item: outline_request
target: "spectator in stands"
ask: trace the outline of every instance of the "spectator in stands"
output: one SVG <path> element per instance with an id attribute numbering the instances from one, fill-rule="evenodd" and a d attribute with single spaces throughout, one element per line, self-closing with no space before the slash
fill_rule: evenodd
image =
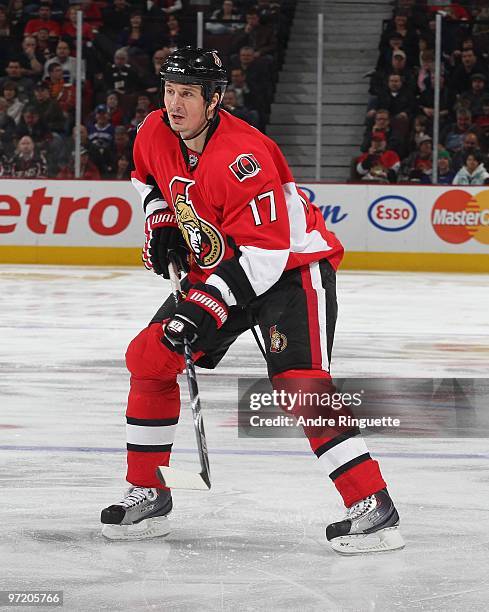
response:
<path id="1" fill-rule="evenodd" d="M 246 80 L 245 71 L 241 68 L 233 68 L 231 71 L 231 76 L 230 83 L 227 88 L 235 92 L 237 99 L 238 105 L 245 106 L 247 105 L 248 99 L 250 94 L 250 90 Z"/>
<path id="2" fill-rule="evenodd" d="M 113 90 L 122 95 L 136 93 L 138 90 L 145 89 L 136 71 L 129 65 L 127 52 L 123 49 L 118 49 L 114 55 L 114 62 L 107 70 L 105 78 L 105 83 L 100 83 L 104 90 L 108 89 Z"/>
<path id="3" fill-rule="evenodd" d="M 372 136 L 372 143 L 370 149 L 358 158 L 356 168 L 357 173 L 362 177 L 362 181 L 367 181 L 385 183 L 396 183 L 397 177 L 400 167 L 400 159 L 396 152 L 386 148 L 386 135 L 382 132 L 375 132 Z"/>
<path id="4" fill-rule="evenodd" d="M 450 154 L 447 150 L 442 150 L 438 152 L 438 173 L 437 184 L 444 185 L 451 185 L 455 175 L 451 168 L 451 159 Z"/>
<path id="5" fill-rule="evenodd" d="M 434 115 L 435 79 L 435 74 L 432 72 L 430 82 L 430 87 L 423 91 L 418 98 L 418 110 L 432 123 Z M 445 84 L 445 78 L 442 73 L 440 76 L 440 110 L 439 114 L 440 120 L 440 125 L 444 125 L 449 117 L 450 110 L 453 108 L 454 100 Z"/>
<path id="6" fill-rule="evenodd" d="M 134 116 L 131 119 L 128 127 L 129 129 L 129 135 L 132 141 L 135 138 L 137 131 L 138 126 L 144 121 L 149 112 L 145 107 L 136 107 Z"/>
<path id="7" fill-rule="evenodd" d="M 0 154 L 10 155 L 13 151 L 13 143 L 16 127 L 15 121 L 7 114 L 8 104 L 4 97 L 0 97 Z"/>
<path id="8" fill-rule="evenodd" d="M 124 115 L 122 110 L 119 104 L 119 95 L 115 92 L 109 92 L 106 98 L 106 107 L 108 112 L 110 123 L 115 127 L 121 125 L 124 121 Z"/>
<path id="9" fill-rule="evenodd" d="M 54 54 L 56 45 L 52 42 L 56 39 L 49 39 L 49 32 L 47 28 L 40 28 L 38 32 L 36 37 L 37 45 L 37 53 L 39 57 L 42 57 L 42 61 L 44 65 L 47 60 L 51 59 Z"/>
<path id="10" fill-rule="evenodd" d="M 463 165 L 465 157 L 467 153 L 476 151 L 480 149 L 480 145 L 478 136 L 475 131 L 469 131 L 464 135 L 462 148 L 458 151 L 452 156 L 452 168 L 455 173 L 457 173 Z"/>
<path id="11" fill-rule="evenodd" d="M 24 6 L 24 0 L 10 0 L 8 7 L 8 12 L 9 24 L 12 36 L 17 40 L 21 40 L 28 18 Z"/>
<path id="12" fill-rule="evenodd" d="M 99 104 L 95 110 L 95 121 L 88 126 L 88 135 L 90 142 L 100 148 L 112 148 L 114 137 L 114 128 L 110 121 L 108 110 L 105 104 Z"/>
<path id="13" fill-rule="evenodd" d="M 156 106 L 152 104 L 150 97 L 150 96 L 145 93 L 144 93 L 137 95 L 136 107 L 142 108 L 145 110 L 146 114 L 148 114 L 157 108 Z"/>
<path id="14" fill-rule="evenodd" d="M 117 126 L 114 131 L 114 135 L 113 154 L 116 160 L 121 156 L 126 156 L 130 162 L 131 167 L 132 165 L 132 146 L 127 128 L 124 126 Z M 114 165 L 116 168 L 116 163 Z"/>
<path id="15" fill-rule="evenodd" d="M 472 117 L 470 111 L 463 109 L 459 109 L 456 114 L 456 122 L 446 127 L 442 132 L 440 137 L 440 141 L 443 145 L 450 153 L 454 153 L 462 149 L 464 137 L 471 130 L 472 124 Z"/>
<path id="16" fill-rule="evenodd" d="M 486 75 L 487 71 L 486 67 L 482 61 L 477 58 L 473 49 L 467 49 L 462 51 L 461 60 L 461 65 L 454 70 L 451 77 L 449 87 L 454 93 L 459 94 L 470 89 L 471 89 L 471 78 L 475 73 Z"/>
<path id="17" fill-rule="evenodd" d="M 430 49 L 427 49 L 420 54 L 420 66 L 417 77 L 417 87 L 420 93 L 422 93 L 431 88 L 432 81 L 434 73 L 434 60 L 435 58 L 434 51 Z"/>
<path id="18" fill-rule="evenodd" d="M 167 22 L 167 31 L 165 36 L 163 36 L 164 44 L 164 48 L 167 49 L 168 54 L 169 54 L 178 48 L 186 45 L 188 41 L 186 35 L 181 31 L 180 23 L 175 15 L 169 15 Z"/>
<path id="19" fill-rule="evenodd" d="M 34 92 L 36 101 L 33 105 L 34 108 L 39 115 L 40 121 L 52 133 L 62 134 L 66 128 L 66 124 L 63 112 L 57 101 L 51 98 L 48 85 L 44 82 L 41 82 L 36 85 Z"/>
<path id="20" fill-rule="evenodd" d="M 423 138 L 430 135 L 430 121 L 426 116 L 422 114 L 418 114 L 414 120 L 413 125 L 410 136 L 409 147 L 409 151 L 412 152 L 418 149 L 419 142 Z"/>
<path id="21" fill-rule="evenodd" d="M 270 109 L 270 105 L 273 93 L 273 84 L 272 75 L 269 63 L 261 58 L 256 58 L 252 47 L 245 46 L 240 49 L 238 57 L 233 58 L 231 68 L 241 68 L 245 76 L 246 82 L 250 91 L 250 95 L 254 100 L 253 109 L 258 110 L 262 128 L 266 123 Z"/>
<path id="22" fill-rule="evenodd" d="M 99 3 L 92 0 L 81 0 L 80 3 L 84 21 L 90 25 L 97 30 L 102 25 L 103 21 L 101 9 Z M 78 4 L 77 0 L 74 1 Z"/>
<path id="23" fill-rule="evenodd" d="M 129 180 L 131 176 L 131 166 L 129 158 L 125 155 L 121 155 L 117 157 L 115 165 L 115 174 L 113 178 L 116 180 Z"/>
<path id="24" fill-rule="evenodd" d="M 59 24 L 51 18 L 51 4 L 50 0 L 41 0 L 38 13 L 38 18 L 29 20 L 25 26 L 24 35 L 32 35 L 36 36 L 41 27 L 49 29 L 49 36 L 52 38 L 58 38 L 62 32 Z"/>
<path id="25" fill-rule="evenodd" d="M 43 153 L 36 151 L 34 141 L 29 135 L 21 137 L 17 145 L 16 151 L 10 163 L 10 175 L 14 178 L 43 178 L 47 177 L 47 162 Z"/>
<path id="26" fill-rule="evenodd" d="M 38 53 L 36 37 L 32 36 L 25 36 L 22 42 L 22 52 L 19 59 L 20 61 L 23 76 L 30 78 L 34 78 L 38 77 L 42 74 L 44 59 L 43 55 Z"/>
<path id="27" fill-rule="evenodd" d="M 23 109 L 21 118 L 16 128 L 16 137 L 20 138 L 26 135 L 30 136 L 37 146 L 43 143 L 48 138 L 49 134 L 47 126 L 42 123 L 41 124 L 39 112 L 34 105 L 28 105 Z"/>
<path id="28" fill-rule="evenodd" d="M 372 135 L 376 132 L 381 132 L 385 134 L 388 149 L 399 152 L 399 145 L 392 131 L 390 124 L 390 117 L 389 112 L 385 109 L 378 109 L 375 113 L 373 124 L 371 128 L 367 127 L 365 131 L 363 141 L 360 149 L 363 153 L 368 151 L 372 144 Z"/>
<path id="29" fill-rule="evenodd" d="M 480 185 L 487 184 L 489 178 L 489 174 L 484 166 L 482 162 L 482 154 L 478 151 L 467 152 L 464 158 L 464 165 L 457 173 L 454 178 L 452 184 L 455 185 Z"/>
<path id="30" fill-rule="evenodd" d="M 246 23 L 245 27 L 234 35 L 231 44 L 231 51 L 238 51 L 245 46 L 252 47 L 255 58 L 267 57 L 273 60 L 277 50 L 277 40 L 275 30 L 269 25 L 260 24 L 260 19 L 256 9 L 252 8 L 247 11 L 246 16 Z"/>
<path id="31" fill-rule="evenodd" d="M 243 15 L 238 12 L 234 5 L 233 0 L 223 0 L 221 7 L 213 11 L 211 15 L 211 19 L 216 20 L 223 22 L 228 22 L 243 21 Z"/>
<path id="32" fill-rule="evenodd" d="M 224 109 L 234 116 L 239 118 L 253 126 L 259 128 L 259 116 L 257 111 L 252 111 L 243 106 L 238 104 L 237 97 L 235 91 L 230 89 L 227 89 L 224 94 L 222 104 Z"/>
<path id="33" fill-rule="evenodd" d="M 430 184 L 431 180 L 433 159 L 432 158 L 432 138 L 428 134 L 419 139 L 417 150 L 407 157 L 402 164 L 401 173 L 401 180 L 412 182 L 418 182 L 424 184 Z"/>
<path id="34" fill-rule="evenodd" d="M 44 68 L 44 78 L 47 78 L 49 73 L 49 67 L 54 63 L 58 64 L 62 67 L 64 82 L 73 84 L 76 80 L 76 59 L 71 56 L 71 49 L 69 43 L 64 40 L 60 40 L 57 44 L 55 56 L 46 62 Z M 84 68 L 82 65 L 82 72 Z"/>
<path id="35" fill-rule="evenodd" d="M 222 34 L 231 33 L 236 29 L 237 23 L 243 21 L 243 17 L 235 8 L 233 0 L 223 0 L 221 7 L 213 11 L 211 15 L 211 20 L 219 23 L 206 22 L 206 30 L 213 34 Z"/>
<path id="36" fill-rule="evenodd" d="M 72 5 L 67 11 L 62 25 L 61 34 L 64 40 L 67 40 L 72 47 L 76 44 L 77 26 L 77 6 Z M 82 28 L 82 38 L 85 43 L 93 40 L 95 35 L 93 31 L 93 27 L 84 20 Z"/>
<path id="37" fill-rule="evenodd" d="M 59 63 L 55 62 L 50 64 L 48 71 L 48 79 L 44 82 L 48 85 L 50 97 L 58 103 L 66 120 L 66 130 L 71 129 L 71 124 L 76 103 L 76 93 L 75 86 L 64 81 L 63 67 Z"/>
<path id="38" fill-rule="evenodd" d="M 416 80 L 412 70 L 407 65 L 406 55 L 404 51 L 400 50 L 396 50 L 392 56 L 391 65 L 385 70 L 376 70 L 371 78 L 369 92 L 373 96 L 378 96 L 384 88 L 390 74 L 396 74 L 401 76 L 406 87 L 410 92 L 415 92 L 416 88 Z"/>
<path id="39" fill-rule="evenodd" d="M 118 39 L 118 45 L 121 47 L 126 47 L 130 56 L 143 54 L 149 56 L 152 49 L 152 45 L 151 41 L 147 35 L 143 23 L 143 19 L 141 11 L 136 10 L 131 13 L 130 18 L 130 25 L 121 32 Z"/>
<path id="40" fill-rule="evenodd" d="M 416 104 L 414 96 L 412 92 L 403 87 L 403 82 L 402 77 L 397 74 L 391 74 L 388 79 L 387 86 L 380 93 L 376 104 L 376 108 L 368 112 L 368 117 L 374 117 L 377 109 L 382 108 L 388 110 L 392 119 L 401 119 L 407 122 L 414 113 L 416 108 Z"/>
<path id="41" fill-rule="evenodd" d="M 418 39 L 416 31 L 408 24 L 408 14 L 404 11 L 397 11 L 394 16 L 393 20 L 387 27 L 382 36 L 379 47 L 380 54 L 384 54 L 386 66 L 390 64 L 391 57 L 389 57 L 390 43 L 394 34 L 400 37 L 402 49 L 407 53 L 409 65 L 414 65 L 416 60 L 416 55 L 418 44 Z"/>
<path id="42" fill-rule="evenodd" d="M 479 140 L 481 147 L 481 149 L 486 155 L 489 151 L 489 94 L 482 100 L 482 114 L 477 117 L 474 123 L 474 126 L 478 135 Z"/>
<path id="43" fill-rule="evenodd" d="M 119 35 L 125 28 L 129 27 L 130 11 L 126 0 L 113 0 L 113 3 L 108 5 L 102 10 L 103 20 L 103 24 L 101 28 L 101 33 L 115 43 Z"/>
<path id="44" fill-rule="evenodd" d="M 6 100 L 7 106 L 7 115 L 12 118 L 16 125 L 18 124 L 21 118 L 23 108 L 25 104 L 18 99 L 17 92 L 17 87 L 15 83 L 11 81 L 6 81 L 3 85 L 3 89 L 1 93 L 2 97 Z"/>
<path id="45" fill-rule="evenodd" d="M 21 63 L 17 59 L 13 59 L 8 62 L 6 69 L 6 76 L 0 79 L 0 87 L 3 87 L 6 82 L 15 84 L 18 97 L 23 102 L 25 102 L 32 98 L 33 84 L 32 79 L 24 76 L 23 77 Z"/>
<path id="46" fill-rule="evenodd" d="M 84 180 L 100 180 L 101 176 L 97 166 L 90 160 L 88 151 L 86 148 L 82 147 L 80 151 L 80 178 Z M 56 178 L 60 179 L 69 180 L 75 178 L 75 162 L 74 155 L 73 153 L 71 163 L 60 170 Z"/>
<path id="47" fill-rule="evenodd" d="M 402 50 L 403 41 L 402 36 L 397 33 L 390 34 L 388 41 L 388 47 L 384 51 L 380 53 L 376 66 L 376 70 L 386 70 L 392 61 L 392 56 L 395 51 Z"/>
<path id="48" fill-rule="evenodd" d="M 405 147 L 405 143 L 409 130 L 410 122 L 416 111 L 416 101 L 413 92 L 411 92 L 404 87 L 402 79 L 399 75 L 391 74 L 388 79 L 388 85 L 379 95 L 373 109 L 367 112 L 367 127 L 369 127 L 377 109 L 381 108 L 387 110 L 390 115 L 392 128 L 395 138 L 399 142 L 401 157 L 406 154 Z"/>
<path id="49" fill-rule="evenodd" d="M 169 48 L 157 49 L 153 55 L 152 60 L 152 67 L 149 75 L 146 79 L 146 83 L 147 87 L 146 90 L 151 97 L 152 101 L 157 103 L 159 94 L 161 81 L 160 72 L 162 65 L 169 54 Z"/>
<path id="50" fill-rule="evenodd" d="M 482 112 L 482 103 L 484 98 L 487 93 L 487 75 L 480 73 L 474 73 L 471 77 L 471 89 L 462 93 L 460 97 L 460 102 L 463 107 L 470 110 L 473 118 L 476 119 Z"/>

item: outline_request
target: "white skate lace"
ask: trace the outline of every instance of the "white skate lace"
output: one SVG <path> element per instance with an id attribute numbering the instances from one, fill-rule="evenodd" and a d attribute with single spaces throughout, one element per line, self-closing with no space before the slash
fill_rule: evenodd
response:
<path id="1" fill-rule="evenodd" d="M 151 489 L 138 487 L 139 488 L 130 489 L 123 500 L 120 503 L 123 507 L 128 508 L 132 507 L 148 499 L 148 495 L 151 491 Z"/>
<path id="2" fill-rule="evenodd" d="M 370 511 L 375 507 L 375 498 L 373 495 L 368 497 L 361 500 L 349 508 L 347 509 L 346 518 L 350 520 L 353 520 Z"/>

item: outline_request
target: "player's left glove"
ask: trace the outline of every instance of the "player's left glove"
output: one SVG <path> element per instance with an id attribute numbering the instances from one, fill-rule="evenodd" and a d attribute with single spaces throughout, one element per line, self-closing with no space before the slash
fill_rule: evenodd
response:
<path id="1" fill-rule="evenodd" d="M 228 315 L 228 309 L 222 298 L 220 291 L 216 287 L 198 282 L 189 291 L 185 300 L 178 305 L 175 313 L 165 326 L 162 341 L 174 351 L 183 354 L 184 339 L 187 338 L 193 350 L 208 346 L 216 332 L 220 329 L 227 319 Z"/>
<path id="2" fill-rule="evenodd" d="M 168 267 L 170 254 L 177 265 L 178 269 L 185 272 L 189 272 L 188 256 L 189 254 L 187 245 L 177 224 L 175 214 L 168 209 L 166 210 L 161 209 L 154 212 L 147 219 L 145 225 L 145 244 L 142 251 L 142 259 L 145 266 L 148 270 L 152 270 L 157 274 L 169 280 L 169 272 Z"/>

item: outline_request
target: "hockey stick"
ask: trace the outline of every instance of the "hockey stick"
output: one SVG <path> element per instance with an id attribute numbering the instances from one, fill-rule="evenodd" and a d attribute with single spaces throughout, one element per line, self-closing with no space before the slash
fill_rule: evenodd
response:
<path id="1" fill-rule="evenodd" d="M 186 369 L 186 374 L 188 385 L 195 432 L 200 462 L 201 470 L 199 474 L 192 473 L 166 466 L 158 466 L 157 475 L 160 481 L 167 487 L 172 488 L 206 490 L 211 489 L 209 458 L 200 402 L 199 392 L 191 348 L 188 339 L 184 338 L 184 354 Z M 169 266 L 169 272 L 173 293 L 177 306 L 181 299 L 181 289 L 178 268 L 172 260 Z"/>

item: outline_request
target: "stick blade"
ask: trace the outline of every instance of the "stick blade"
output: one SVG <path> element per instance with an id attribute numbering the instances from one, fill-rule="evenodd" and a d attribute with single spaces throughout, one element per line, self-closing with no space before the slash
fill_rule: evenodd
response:
<path id="1" fill-rule="evenodd" d="M 165 486 L 171 489 L 210 490 L 210 483 L 207 483 L 202 474 L 197 474 L 165 466 L 159 466 L 156 471 L 159 479 Z"/>

